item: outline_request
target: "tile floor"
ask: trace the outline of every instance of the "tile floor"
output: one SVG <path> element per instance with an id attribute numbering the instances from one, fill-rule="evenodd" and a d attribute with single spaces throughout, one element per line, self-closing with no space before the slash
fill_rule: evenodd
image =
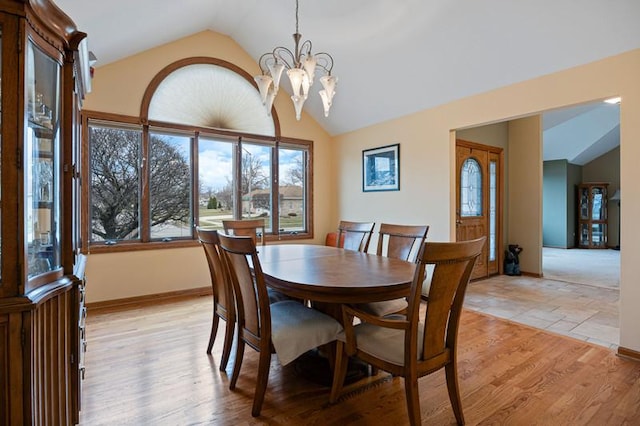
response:
<path id="1" fill-rule="evenodd" d="M 503 275 L 470 283 L 465 300 L 465 308 L 485 313 L 572 337 L 615 349 L 619 343 L 618 303 L 619 299 L 618 281 L 611 280 L 616 274 L 610 270 L 616 267 L 617 258 L 617 277 L 619 276 L 619 253 L 612 250 L 605 250 L 600 253 L 608 256 L 610 264 L 606 269 L 601 263 L 593 261 L 593 250 L 584 250 L 573 249 L 564 251 L 573 258 L 563 263 L 568 265 L 577 262 L 582 268 L 566 267 L 573 271 L 561 276 L 552 275 L 562 270 L 562 267 L 551 274 L 545 269 L 545 278 L 537 278 L 522 276 L 516 277 Z M 597 277 L 598 271 L 588 271 L 589 265 L 595 265 L 608 276 Z M 563 254 L 552 248 L 552 255 L 557 257 Z M 545 260 L 549 254 L 545 248 Z M 583 275 L 575 271 L 586 271 Z M 563 280 L 576 280 L 578 283 Z M 546 267 L 547 261 L 543 260 Z"/>

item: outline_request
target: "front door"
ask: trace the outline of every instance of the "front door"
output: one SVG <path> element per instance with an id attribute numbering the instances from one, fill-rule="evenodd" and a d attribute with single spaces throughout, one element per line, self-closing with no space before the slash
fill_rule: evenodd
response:
<path id="1" fill-rule="evenodd" d="M 457 178 L 456 185 L 456 241 L 462 241 L 486 236 L 488 242 L 476 262 L 471 279 L 486 277 L 500 273 L 500 263 L 502 251 L 502 202 L 501 198 L 502 178 L 502 149 L 460 140 L 456 140 L 456 149 Z"/>

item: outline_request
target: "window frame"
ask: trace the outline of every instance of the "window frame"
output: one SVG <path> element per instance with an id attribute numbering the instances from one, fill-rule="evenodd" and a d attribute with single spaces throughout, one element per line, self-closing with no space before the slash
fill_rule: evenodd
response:
<path id="1" fill-rule="evenodd" d="M 82 110 L 82 137 L 84 146 L 89 147 L 84 152 L 82 182 L 91 182 L 89 127 L 92 122 L 103 123 L 116 128 L 138 126 L 142 128 L 142 162 L 147 165 L 149 156 L 150 132 L 165 132 L 192 137 L 191 147 L 192 217 L 193 228 L 190 237 L 177 237 L 167 241 L 152 240 L 150 236 L 149 185 L 149 170 L 143 169 L 141 175 L 140 237 L 138 240 L 124 240 L 109 244 L 105 242 L 91 242 L 91 197 L 90 184 L 83 185 L 82 196 L 82 233 L 86 252 L 113 252 L 197 246 L 198 242 L 195 229 L 199 224 L 199 170 L 198 153 L 200 137 L 227 139 L 234 145 L 234 169 L 237 175 L 242 157 L 238 154 L 242 149 L 242 141 L 270 146 L 272 151 L 271 170 L 271 207 L 271 231 L 265 235 L 267 241 L 313 239 L 313 141 L 287 137 L 256 135 L 227 130 L 153 121 L 145 122 L 138 117 L 87 110 Z M 300 149 L 305 152 L 304 207 L 306 230 L 280 232 L 279 219 L 279 148 Z M 241 206 L 240 179 L 233 175 L 235 206 Z M 238 207 L 233 213 L 236 218 Z"/>

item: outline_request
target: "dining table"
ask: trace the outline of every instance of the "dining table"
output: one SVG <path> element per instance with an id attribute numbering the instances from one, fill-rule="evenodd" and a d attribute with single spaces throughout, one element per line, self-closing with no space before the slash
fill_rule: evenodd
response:
<path id="1" fill-rule="evenodd" d="M 265 283 L 271 288 L 293 298 L 309 301 L 313 307 L 322 311 L 343 322 L 341 305 L 374 302 L 394 299 L 408 296 L 416 267 L 415 263 L 378 255 L 328 246 L 307 244 L 260 245 L 257 249 Z M 322 354 L 316 350 L 300 356 L 295 363 L 296 371 L 309 380 L 327 387 L 331 387 L 332 369 L 332 352 Z M 359 380 L 369 374 L 369 366 L 353 358 L 350 360 L 345 383 L 350 383 Z"/>
<path id="2" fill-rule="evenodd" d="M 262 245 L 258 249 L 258 255 L 266 284 L 270 287 L 291 297 L 317 302 L 322 302 L 330 304 L 363 303 L 389 300 L 407 296 L 416 267 L 415 263 L 378 255 L 328 246 L 307 244 Z"/>

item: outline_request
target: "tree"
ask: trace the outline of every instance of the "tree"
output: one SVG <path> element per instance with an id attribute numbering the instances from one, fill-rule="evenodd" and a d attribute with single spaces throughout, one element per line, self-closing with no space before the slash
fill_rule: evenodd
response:
<path id="1" fill-rule="evenodd" d="M 133 239 L 139 237 L 139 200 L 141 148 L 141 134 L 136 131 L 107 128 L 91 127 L 90 132 L 91 166 L 91 200 L 92 236 L 107 240 Z M 149 166 L 150 178 L 150 202 L 151 226 L 174 221 L 184 222 L 190 215 L 190 171 L 189 164 L 175 148 L 160 138 L 152 136 Z"/>
<path id="2" fill-rule="evenodd" d="M 163 224 L 174 224 L 182 225 L 190 220 L 191 180 L 191 171 L 188 162 L 178 150 L 162 137 L 151 135 L 150 142 L 149 170 L 150 174 L 150 211 L 151 227 Z"/>
<path id="3" fill-rule="evenodd" d="M 207 209 L 216 209 L 218 208 L 218 204 L 217 199 L 215 196 L 211 196 L 208 201 L 207 205 Z"/>
<path id="4" fill-rule="evenodd" d="M 254 190 L 263 189 L 267 187 L 269 183 L 269 177 L 265 175 L 262 165 L 261 159 L 255 155 L 247 154 L 249 155 L 243 155 L 242 160 L 242 184 L 241 188 L 242 194 L 248 194 Z"/>
<path id="5" fill-rule="evenodd" d="M 302 152 L 300 152 L 301 155 L 295 157 L 292 167 L 287 170 L 287 179 L 289 184 L 296 186 L 302 186 L 304 182 L 304 172 L 303 159 Z"/>

